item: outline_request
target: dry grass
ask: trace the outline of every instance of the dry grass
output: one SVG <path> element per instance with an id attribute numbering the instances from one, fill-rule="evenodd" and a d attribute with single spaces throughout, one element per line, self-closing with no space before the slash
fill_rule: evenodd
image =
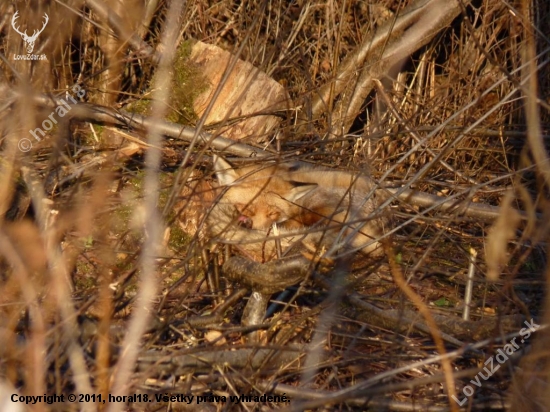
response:
<path id="1" fill-rule="evenodd" d="M 550 174 L 547 151 L 550 133 L 549 88 L 550 7 L 542 0 L 516 2 L 518 7 L 496 0 L 485 0 L 440 11 L 437 0 L 414 30 L 427 29 L 420 35 L 397 19 L 424 2 L 235 2 L 91 1 L 37 2 L 31 9 L 18 2 L 0 4 L 0 35 L 2 107 L 0 119 L 0 405 L 3 390 L 24 395 L 56 394 L 147 395 L 155 402 L 35 405 L 33 410 L 261 410 L 269 408 L 292 410 L 447 410 L 458 406 L 447 397 L 445 386 L 452 382 L 460 400 L 467 384 L 476 391 L 465 403 L 474 409 L 542 410 L 550 404 L 545 346 L 550 338 L 544 330 L 520 345 L 522 349 L 534 341 L 532 354 L 522 360 L 523 373 L 513 375 L 520 356 L 515 356 L 479 388 L 470 383 L 486 359 L 523 327 L 518 316 L 543 324 L 546 301 Z M 337 265 L 328 272 L 314 270 L 308 280 L 280 295 L 252 341 L 244 339 L 254 327 L 240 325 L 247 292 L 226 278 L 217 279 L 222 253 L 209 254 L 201 219 L 211 198 L 188 196 L 210 188 L 214 146 L 201 144 L 194 133 L 170 135 L 150 121 L 143 129 L 113 120 L 113 111 L 139 107 L 146 98 L 149 118 L 188 120 L 189 126 L 203 131 L 203 125 L 188 106 L 201 84 L 200 72 L 171 70 L 172 61 L 181 57 L 179 45 L 192 38 L 215 44 L 254 64 L 286 87 L 295 107 L 286 112 L 270 147 L 230 147 L 224 154 L 266 149 L 267 158 L 300 159 L 317 165 L 368 172 L 384 187 L 410 189 L 455 200 L 455 212 L 393 199 L 395 262 L 373 262 L 350 271 Z M 201 405 L 154 399 L 162 393 L 202 396 L 286 394 L 290 403 L 261 401 L 234 404 L 205 400 Z M 37 61 L 16 60 L 13 55 L 26 54 L 21 36 L 11 29 L 11 18 L 18 9 L 21 30 L 39 28 L 45 12 L 50 20 L 32 52 L 48 59 Z M 442 328 L 460 318 L 471 247 L 478 252 L 471 323 Z M 497 223 L 462 213 L 460 207 L 469 202 L 496 207 L 508 198 L 508 214 Z M 52 101 L 70 95 L 84 103 L 60 117 Z M 411 322 L 422 323 L 423 304 L 431 308 L 441 331 L 412 327 Z M 58 122 L 38 141 L 27 132 L 42 126 L 51 112 Z M 442 331 L 448 356 L 447 375 L 433 340 Z M 373 315 L 368 303 L 395 315 L 400 324 Z M 398 266 L 410 288 L 399 288 L 393 279 Z M 477 351 L 460 351 L 460 343 L 477 344 Z M 23 139 L 29 139 L 30 151 L 21 151 Z M 512 208 L 521 211 L 514 223 Z"/>

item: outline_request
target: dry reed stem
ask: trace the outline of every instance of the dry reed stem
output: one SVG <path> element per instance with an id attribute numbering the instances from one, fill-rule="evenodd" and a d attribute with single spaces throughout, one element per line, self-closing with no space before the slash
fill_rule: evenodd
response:
<path id="1" fill-rule="evenodd" d="M 456 396 L 455 379 L 454 381 L 453 370 L 450 360 L 444 356 L 446 352 L 440 331 L 429 309 L 422 300 L 407 283 L 403 275 L 401 267 L 396 261 L 396 256 L 390 241 L 384 240 L 384 248 L 386 252 L 394 281 L 401 290 L 411 301 L 416 307 L 424 318 L 429 328 L 438 352 L 442 356 L 441 365 L 444 373 L 449 404 L 451 411 L 456 412 L 459 410 L 457 404 L 454 400 Z"/>
<path id="2" fill-rule="evenodd" d="M 165 348 L 161 356 L 216 354 L 222 341 L 232 350 L 241 349 L 239 322 L 242 308 L 236 300 L 224 307 L 222 290 L 212 297 L 200 281 L 208 269 L 202 242 L 185 237 L 158 262 L 158 279 L 167 282 L 162 297 L 149 288 L 148 332 L 132 318 L 146 307 L 135 300 L 137 266 L 141 264 L 147 277 L 155 272 L 150 257 L 160 233 L 147 230 L 147 246 L 128 222 L 142 210 L 152 212 L 153 189 L 145 201 L 139 197 L 144 165 L 139 150 L 115 148 L 102 127 L 92 127 L 90 112 L 118 128 L 122 123 L 116 112 L 144 95 L 158 66 L 159 44 L 170 14 L 165 2 L 150 1 L 142 16 L 136 11 L 128 20 L 143 26 L 136 37 L 126 30 L 125 22 L 109 17 L 117 7 L 112 1 L 39 2 L 36 8 L 23 10 L 22 3 L 0 3 L 1 94 L 0 111 L 0 297 L 0 333 L 4 344 L 0 351 L 0 373 L 21 394 L 86 391 L 107 393 L 109 384 L 118 391 L 161 391 L 171 370 L 151 366 L 135 374 L 130 359 L 140 359 L 140 347 Z M 396 245 L 403 264 L 423 278 L 418 293 L 425 302 L 443 296 L 452 303 L 443 309 L 451 316 L 460 294 L 462 273 L 468 265 L 468 246 L 482 251 L 489 223 L 506 193 L 513 191 L 512 207 L 523 212 L 513 241 L 504 243 L 494 259 L 509 258 L 495 284 L 474 286 L 474 318 L 491 313 L 537 313 L 543 300 L 540 273 L 547 271 L 545 243 L 549 230 L 547 187 L 548 102 L 543 101 L 548 84 L 548 4 L 540 1 L 524 2 L 519 11 L 509 3 L 491 0 L 465 5 L 463 13 L 419 50 L 407 55 L 398 72 L 378 70 L 380 85 L 365 97 L 358 88 L 352 105 L 353 82 L 341 83 L 342 75 L 358 73 L 368 80 L 372 66 L 347 62 L 368 51 L 372 35 L 385 51 L 382 27 L 400 24 L 400 11 L 419 2 L 380 1 L 373 4 L 335 0 L 331 2 L 191 2 L 183 9 L 179 36 L 217 44 L 258 67 L 286 86 L 296 107 L 289 109 L 273 150 L 257 163 L 275 157 L 370 173 L 384 185 L 421 191 L 446 205 L 438 209 L 424 199 L 394 203 Z M 393 397 L 393 406 L 414 408 L 423 399 L 422 407 L 437 409 L 444 401 L 429 385 L 442 380 L 421 334 L 408 336 L 412 349 L 397 342 L 395 332 L 378 329 L 343 306 L 322 313 L 319 303 L 326 300 L 325 291 L 304 282 L 276 315 L 265 338 L 271 346 L 310 343 L 312 326 L 320 315 L 327 330 L 325 362 L 308 372 L 327 403 L 360 411 L 364 396 L 376 396 L 381 403 Z M 263 154 L 262 149 L 214 139 L 218 131 L 191 124 L 180 139 L 181 127 L 162 125 L 165 139 L 145 148 L 162 148 L 162 189 L 160 205 L 167 222 L 174 221 L 173 208 L 189 175 L 210 177 L 209 155 L 218 150 L 242 157 Z M 212 364 L 209 372 L 186 370 L 186 378 L 172 377 L 172 391 L 205 394 L 210 386 L 235 394 L 245 390 L 260 394 L 263 369 L 227 368 Z M 65 125 L 60 123 L 23 155 L 16 144 L 48 116 L 76 82 L 87 91 L 82 104 L 74 106 Z M 354 270 L 356 292 L 386 310 L 395 303 L 395 291 L 384 266 Z M 35 46 L 49 60 L 32 62 L 12 59 L 24 45 L 9 23 L 17 9 L 29 31 L 46 10 L 51 20 Z M 509 378 L 503 375 L 499 382 L 488 380 L 471 401 L 473 407 L 482 407 L 479 396 L 503 400 Z M 455 375 L 457 384 L 466 381 L 480 357 L 447 353 L 461 371 Z M 265 380 L 294 386 L 304 368 L 276 367 Z M 340 111 L 357 112 L 362 114 L 336 138 L 332 130 L 342 122 Z M 113 375 L 113 355 L 127 343 L 130 347 Z M 460 206 L 467 201 L 476 206 L 478 214 L 462 214 Z M 106 98 L 111 106 L 103 110 L 85 104 Z M 86 335 L 82 317 L 96 325 L 97 333 Z M 542 355 L 548 336 L 541 336 L 534 355 Z M 535 357 L 533 371 L 547 373 L 547 366 Z M 141 130 L 158 128 L 153 118 L 143 120 Z M 221 335 L 216 344 L 207 339 L 213 329 Z M 179 164 L 187 166 L 177 180 L 172 177 Z M 100 39 L 108 34 L 116 41 L 109 46 Z M 478 262 L 477 274 L 487 270 L 485 262 Z M 128 140 L 142 140 L 130 129 Z M 317 399 L 311 408 L 323 407 L 323 400 Z M 227 279 L 221 279 L 220 288 L 231 286 Z M 530 149 L 519 155 L 526 140 Z M 379 276 L 374 285 L 364 280 Z M 30 171 L 23 178 L 22 164 Z M 125 207 L 131 217 L 120 216 Z M 128 326 L 137 332 L 132 340 Z M 114 83 L 107 91 L 104 81 Z M 383 386 L 379 379 L 393 380 Z M 296 407 L 301 395 L 295 391 Z M 304 390 L 303 400 L 312 396 Z"/>
<path id="3" fill-rule="evenodd" d="M 125 396 L 130 390 L 131 376 L 141 344 L 141 340 L 149 325 L 158 288 L 156 259 L 160 250 L 162 225 L 157 209 L 159 190 L 159 172 L 161 160 L 161 153 L 162 137 L 158 129 L 153 127 L 148 130 L 148 141 L 151 146 L 146 149 L 146 173 L 144 181 L 144 210 L 147 220 L 144 228 L 145 240 L 140 259 L 140 277 L 139 290 L 134 311 L 125 337 L 122 343 L 123 351 L 115 368 L 111 393 L 115 396 Z M 158 69 L 160 73 L 157 77 L 157 82 L 154 86 L 154 101 L 152 111 L 157 120 L 163 118 L 167 105 L 170 80 L 169 68 L 175 54 L 180 18 L 184 5 L 184 1 L 173 1 L 168 11 L 168 17 L 161 43 L 163 50 Z M 115 402 L 110 404 L 107 410 L 113 412 L 122 410 L 125 404 Z"/>

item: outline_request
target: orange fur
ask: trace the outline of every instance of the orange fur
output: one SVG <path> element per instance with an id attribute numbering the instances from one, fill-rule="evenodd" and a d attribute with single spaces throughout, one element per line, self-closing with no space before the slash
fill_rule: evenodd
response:
<path id="1" fill-rule="evenodd" d="M 376 211 L 383 197 L 370 178 L 340 171 L 307 168 L 295 163 L 285 163 L 235 169 L 223 159 L 216 157 L 213 162 L 217 178 L 223 192 L 209 219 L 209 226 L 217 232 L 214 237 L 225 243 L 239 243 L 241 249 L 255 256 L 255 260 L 268 260 L 274 258 L 275 242 L 265 242 L 273 233 L 275 223 L 281 232 L 280 241 L 283 249 L 292 249 L 297 242 L 310 247 L 321 247 L 328 249 L 337 243 L 336 249 L 357 249 L 366 254 L 378 252 L 381 248 L 376 239 L 380 237 L 388 219 Z M 260 247 L 251 244 L 260 242 L 264 245 Z M 319 233 L 318 228 L 324 228 L 324 233 Z M 263 256 L 258 258 L 261 249 Z"/>

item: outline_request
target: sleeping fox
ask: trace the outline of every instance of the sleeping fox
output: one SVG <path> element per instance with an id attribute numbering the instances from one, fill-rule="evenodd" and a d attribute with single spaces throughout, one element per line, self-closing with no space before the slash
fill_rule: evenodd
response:
<path id="1" fill-rule="evenodd" d="M 247 167 L 236 169 L 217 155 L 214 159 L 214 170 L 222 191 L 207 220 L 210 235 L 219 242 L 234 245 L 253 260 L 264 262 L 275 258 L 304 246 L 309 249 L 326 252 L 328 257 L 340 255 L 345 251 L 359 251 L 365 254 L 379 254 L 382 250 L 377 240 L 382 235 L 387 224 L 387 217 L 377 209 L 386 197 L 369 177 L 345 172 L 314 168 L 291 162 Z"/>

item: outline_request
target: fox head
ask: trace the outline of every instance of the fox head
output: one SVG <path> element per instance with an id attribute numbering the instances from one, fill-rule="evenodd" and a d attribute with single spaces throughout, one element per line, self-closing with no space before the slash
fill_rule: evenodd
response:
<path id="1" fill-rule="evenodd" d="M 287 224 L 292 227 L 298 224 L 298 218 L 303 210 L 299 201 L 316 188 L 317 184 L 303 184 L 286 179 L 281 172 L 285 171 L 288 165 L 274 165 L 265 167 L 251 166 L 235 170 L 227 161 L 218 156 L 214 156 L 214 168 L 219 185 L 226 188 L 220 200 L 220 203 L 234 206 L 238 214 L 238 223 L 247 228 L 263 230 L 267 230 L 275 223 Z"/>

